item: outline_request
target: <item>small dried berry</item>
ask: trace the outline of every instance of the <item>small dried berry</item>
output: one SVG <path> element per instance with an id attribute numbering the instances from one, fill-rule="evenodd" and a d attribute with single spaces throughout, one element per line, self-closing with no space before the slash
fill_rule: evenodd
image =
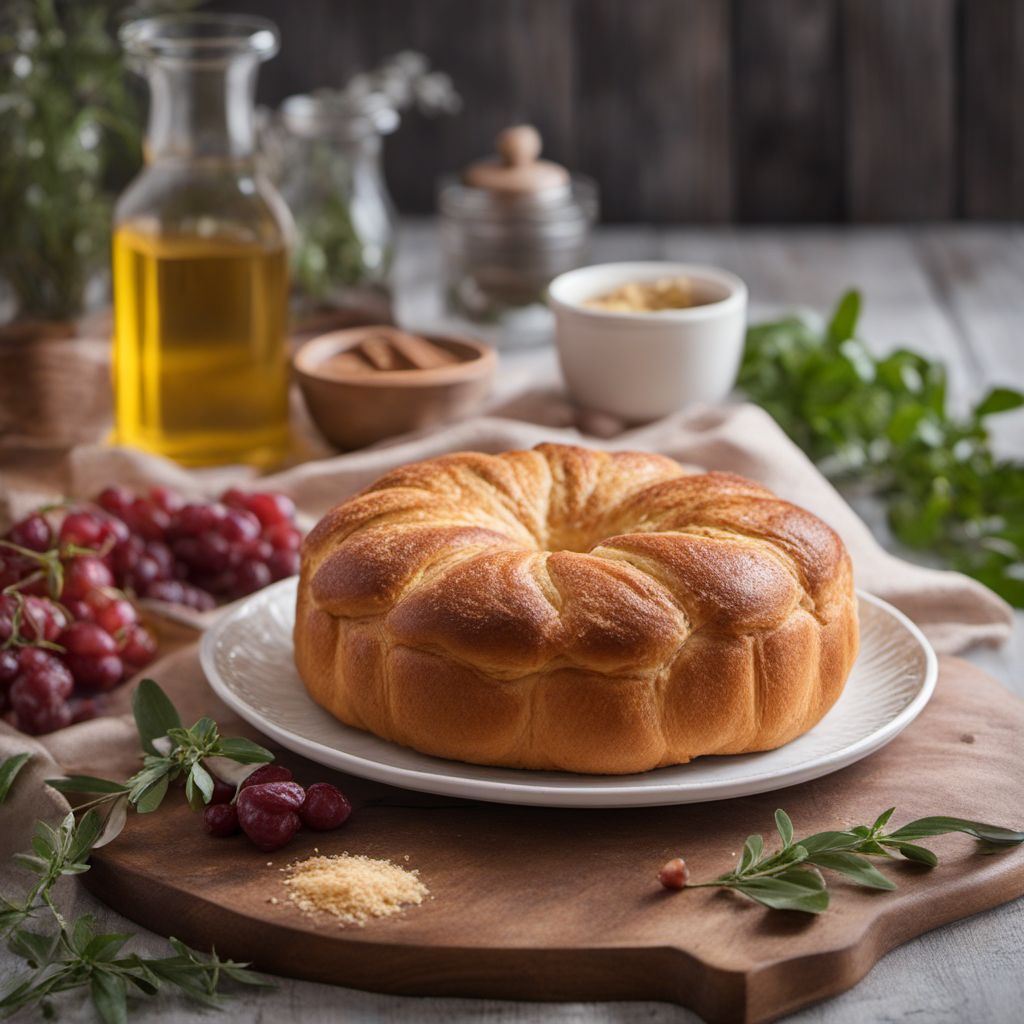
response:
<path id="1" fill-rule="evenodd" d="M 205 827 L 208 833 L 217 837 L 227 837 L 237 834 L 240 828 L 237 810 L 232 804 L 226 802 L 213 803 L 205 808 L 203 818 Z"/>
<path id="2" fill-rule="evenodd" d="M 675 858 L 668 861 L 658 872 L 658 880 L 665 889 L 678 890 L 685 888 L 689 880 L 690 874 L 688 866 L 682 858 Z"/>
<path id="3" fill-rule="evenodd" d="M 240 790 L 252 786 L 275 782 L 292 782 L 294 777 L 292 772 L 283 765 L 273 764 L 264 764 L 251 773 L 241 784 Z"/>
<path id="4" fill-rule="evenodd" d="M 271 782 L 242 789 L 239 793 L 237 802 L 241 813 L 245 808 L 254 808 L 273 813 L 296 811 L 302 806 L 305 798 L 305 792 L 299 784 L 292 782 Z"/>
<path id="5" fill-rule="evenodd" d="M 252 842 L 261 850 L 270 852 L 287 844 L 294 836 L 301 826 L 300 818 L 294 811 L 274 812 L 251 806 L 243 805 L 241 798 L 236 806 L 239 825 Z"/>
<path id="6" fill-rule="evenodd" d="M 349 818 L 352 810 L 351 805 L 345 796 L 334 786 L 328 783 L 315 783 L 307 788 L 305 800 L 299 811 L 300 818 L 307 827 L 317 831 L 325 831 L 337 828 Z"/>

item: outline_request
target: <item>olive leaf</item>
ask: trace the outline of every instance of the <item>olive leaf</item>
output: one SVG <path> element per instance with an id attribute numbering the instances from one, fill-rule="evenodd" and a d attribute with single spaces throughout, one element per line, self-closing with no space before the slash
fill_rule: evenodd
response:
<path id="1" fill-rule="evenodd" d="M 930 867 L 938 865 L 938 857 L 930 850 L 910 840 L 958 832 L 969 834 L 987 847 L 1024 845 L 1024 833 L 994 825 L 951 817 L 928 817 L 915 820 L 891 832 L 884 831 L 896 808 L 890 808 L 877 816 L 872 826 L 856 825 L 844 830 L 825 831 L 794 841 L 793 823 L 783 809 L 775 811 L 775 823 L 781 842 L 780 850 L 766 853 L 763 838 L 760 834 L 748 837 L 735 870 L 710 881 L 686 883 L 689 888 L 722 888 L 734 891 L 769 908 L 817 914 L 828 908 L 830 897 L 821 869 L 836 873 L 861 886 L 879 890 L 893 890 L 897 885 L 871 862 L 870 857 L 890 858 L 892 850 L 910 861 Z"/>

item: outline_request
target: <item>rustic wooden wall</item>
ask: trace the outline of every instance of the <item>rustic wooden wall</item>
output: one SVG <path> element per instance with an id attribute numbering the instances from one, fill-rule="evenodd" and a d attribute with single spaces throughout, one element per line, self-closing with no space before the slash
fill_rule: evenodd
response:
<path id="1" fill-rule="evenodd" d="M 432 210 L 436 176 L 487 152 L 495 132 L 510 121 L 531 120 L 542 129 L 549 155 L 597 178 L 602 188 L 604 216 L 610 220 L 677 222 L 909 221 L 958 218 L 1015 219 L 1024 214 L 1024 0 L 219 0 L 213 7 L 263 13 L 283 28 L 283 51 L 263 72 L 260 97 L 268 102 L 321 85 L 334 85 L 402 48 L 419 49 L 452 75 L 467 104 L 459 117 L 431 121 L 413 114 L 387 145 L 387 171 L 394 195 L 403 211 Z"/>

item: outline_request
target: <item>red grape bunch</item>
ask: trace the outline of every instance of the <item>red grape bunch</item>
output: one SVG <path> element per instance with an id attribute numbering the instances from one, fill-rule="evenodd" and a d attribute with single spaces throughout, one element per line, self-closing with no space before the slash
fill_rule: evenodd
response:
<path id="1" fill-rule="evenodd" d="M 94 716 L 102 711 L 101 697 L 154 659 L 157 645 L 128 596 L 159 599 L 205 611 L 216 606 L 218 599 L 239 597 L 298 571 L 300 534 L 292 501 L 281 494 L 226 491 L 218 502 L 188 503 L 168 488 L 153 487 L 143 496 L 119 487 L 107 487 L 88 505 L 39 510 L 16 522 L 0 540 L 0 715 L 25 733 L 42 734 Z"/>

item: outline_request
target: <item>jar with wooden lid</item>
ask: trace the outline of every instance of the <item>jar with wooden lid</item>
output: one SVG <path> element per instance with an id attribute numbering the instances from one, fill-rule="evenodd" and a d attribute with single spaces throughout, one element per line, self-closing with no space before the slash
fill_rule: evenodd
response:
<path id="1" fill-rule="evenodd" d="M 484 328 L 490 340 L 504 348 L 540 343 L 550 337 L 551 319 L 546 304 L 546 286 L 556 276 L 587 262 L 590 240 L 598 209 L 597 186 L 589 179 L 540 158 L 541 138 L 533 126 L 521 125 L 504 130 L 497 139 L 498 157 L 469 165 L 458 180 L 443 180 L 439 192 L 441 244 L 445 267 L 446 301 L 451 312 Z"/>

